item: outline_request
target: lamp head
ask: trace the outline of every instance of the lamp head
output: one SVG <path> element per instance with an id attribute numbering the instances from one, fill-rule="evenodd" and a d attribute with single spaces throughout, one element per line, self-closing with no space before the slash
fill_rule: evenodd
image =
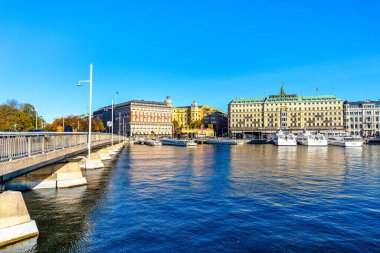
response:
<path id="1" fill-rule="evenodd" d="M 81 86 L 83 85 L 79 82 L 78 81 L 77 86 Z"/>

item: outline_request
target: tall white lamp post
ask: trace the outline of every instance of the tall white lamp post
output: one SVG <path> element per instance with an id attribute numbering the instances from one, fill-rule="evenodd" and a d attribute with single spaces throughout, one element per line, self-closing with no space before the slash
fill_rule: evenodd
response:
<path id="1" fill-rule="evenodd" d="M 89 94 L 89 122 L 88 141 L 88 157 L 90 160 L 91 152 L 91 140 L 92 122 L 92 78 L 93 66 L 91 62 L 90 67 L 90 79 L 88 80 L 80 80 L 77 85 L 77 86 L 81 86 L 84 83 L 88 83 L 90 87 Z"/>

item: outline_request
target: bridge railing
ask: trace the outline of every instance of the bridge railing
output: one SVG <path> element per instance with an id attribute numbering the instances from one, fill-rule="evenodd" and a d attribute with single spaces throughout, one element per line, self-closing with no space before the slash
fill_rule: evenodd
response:
<path id="1" fill-rule="evenodd" d="M 88 133 L 83 132 L 79 133 L 53 132 L 12 132 L 0 132 L 0 163 L 6 162 L 12 160 L 52 151 L 76 146 L 88 143 Z M 92 144 L 94 144 L 111 139 L 111 134 L 105 133 L 92 133 Z M 119 136 L 115 135 L 114 140 L 117 141 Z"/>

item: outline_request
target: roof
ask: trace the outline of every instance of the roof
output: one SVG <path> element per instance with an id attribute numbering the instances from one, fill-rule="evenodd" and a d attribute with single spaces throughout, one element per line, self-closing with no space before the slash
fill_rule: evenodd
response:
<path id="1" fill-rule="evenodd" d="M 265 98 L 239 98 L 232 100 L 231 103 L 261 103 L 265 101 Z"/>
<path id="2" fill-rule="evenodd" d="M 376 107 L 380 107 L 380 100 L 378 101 L 371 101 L 367 100 L 369 101 L 362 101 L 348 102 L 348 101 L 345 103 L 351 106 L 352 105 L 362 106 L 364 104 L 375 104 Z"/>
<path id="3" fill-rule="evenodd" d="M 293 102 L 300 101 L 298 102 L 313 101 L 317 101 L 336 100 L 341 101 L 341 99 L 333 95 L 329 95 L 309 96 L 300 96 L 293 94 L 280 94 L 278 95 L 272 95 L 262 98 L 241 98 L 233 99 L 230 103 L 259 103 L 280 102 Z"/>
<path id="4" fill-rule="evenodd" d="M 164 106 L 168 106 L 163 102 L 152 101 L 140 100 L 131 100 L 126 102 L 115 104 L 114 106 L 116 110 L 117 108 L 130 105 L 132 103 L 136 104 L 137 103 L 146 104 L 155 105 Z M 102 107 L 97 110 L 96 111 L 96 112 L 101 111 L 108 110 L 112 109 L 112 105 L 107 105 L 109 106 Z"/>

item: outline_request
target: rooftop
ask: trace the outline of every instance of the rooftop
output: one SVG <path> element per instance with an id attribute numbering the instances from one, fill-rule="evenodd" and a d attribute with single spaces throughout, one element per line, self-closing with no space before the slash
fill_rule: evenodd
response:
<path id="1" fill-rule="evenodd" d="M 152 105 L 167 106 L 164 102 L 151 101 L 141 100 L 131 100 L 126 102 L 115 104 L 114 107 L 117 108 L 130 105 L 131 103 L 136 104 L 147 104 Z M 102 111 L 112 109 L 112 107 L 111 105 L 107 105 L 109 106 L 102 107 L 95 111 Z"/>
<path id="2" fill-rule="evenodd" d="M 286 94 L 283 87 L 282 86 L 280 94 L 271 95 L 263 98 L 238 98 L 234 99 L 229 103 L 259 103 L 280 102 L 294 102 L 313 101 L 317 101 L 336 100 L 341 101 L 341 99 L 336 97 L 335 95 L 328 95 L 306 96 L 301 96 L 294 94 Z"/>

